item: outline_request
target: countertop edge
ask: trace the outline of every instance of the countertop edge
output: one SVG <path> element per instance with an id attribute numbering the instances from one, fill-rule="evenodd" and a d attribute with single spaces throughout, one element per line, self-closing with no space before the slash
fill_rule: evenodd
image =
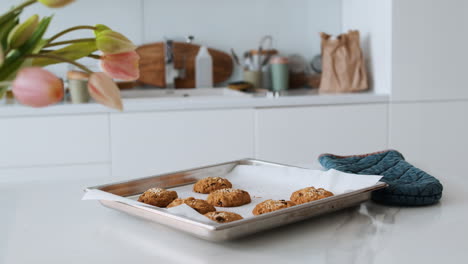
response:
<path id="1" fill-rule="evenodd" d="M 32 108 L 16 104 L 0 106 L 0 118 L 49 116 L 66 115 L 110 114 L 120 114 L 142 112 L 175 111 L 194 110 L 240 109 L 257 109 L 287 107 L 323 106 L 332 105 L 350 105 L 357 104 L 388 103 L 390 100 L 390 96 L 386 94 L 364 93 L 359 93 L 355 94 L 317 95 L 288 96 L 275 98 L 265 97 L 204 97 L 182 98 L 157 98 L 123 99 L 125 111 L 121 112 L 110 109 L 96 103 L 82 104 L 60 104 L 44 108 Z"/>

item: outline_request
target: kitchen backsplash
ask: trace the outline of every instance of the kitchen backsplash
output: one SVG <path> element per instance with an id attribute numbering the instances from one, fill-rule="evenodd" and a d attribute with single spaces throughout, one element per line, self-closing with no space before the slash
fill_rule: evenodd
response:
<path id="1" fill-rule="evenodd" d="M 50 32 L 57 32 L 73 25 L 88 24 L 109 24 L 116 30 L 123 33 L 138 44 L 160 41 L 165 37 L 181 40 L 188 35 L 195 35 L 195 43 L 226 51 L 233 47 L 239 54 L 256 47 L 261 37 L 268 34 L 274 36 L 274 47 L 286 54 L 299 53 L 310 59 L 316 54 L 320 52 L 320 40 L 318 32 L 323 31 L 334 34 L 340 33 L 342 26 L 342 0 L 196 0 L 77 0 L 75 3 L 57 12 L 39 5 L 30 8 L 23 14 L 23 18 L 35 13 L 42 15 L 56 14 L 52 23 Z M 22 0 L 2 0 L 0 11 L 4 11 L 12 5 Z M 54 66 L 51 70 L 63 76 L 67 69 L 67 65 Z M 90 32 L 76 32 L 74 36 L 84 37 L 89 36 Z M 238 76 L 238 72 L 233 75 Z"/>

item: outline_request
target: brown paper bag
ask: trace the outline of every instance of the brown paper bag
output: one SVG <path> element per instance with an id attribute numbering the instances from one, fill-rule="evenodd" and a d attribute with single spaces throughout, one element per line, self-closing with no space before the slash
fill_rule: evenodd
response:
<path id="1" fill-rule="evenodd" d="M 346 34 L 339 35 L 336 39 L 332 39 L 331 35 L 321 33 L 322 64 L 322 73 L 321 82 L 319 90 L 320 93 L 342 93 L 363 91 L 368 89 L 368 80 L 364 57 L 360 45 L 360 36 L 359 31 L 350 31 Z"/>

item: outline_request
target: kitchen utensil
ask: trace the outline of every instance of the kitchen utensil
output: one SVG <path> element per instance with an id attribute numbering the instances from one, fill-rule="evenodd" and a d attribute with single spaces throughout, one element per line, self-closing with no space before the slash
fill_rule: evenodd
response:
<path id="1" fill-rule="evenodd" d="M 244 81 L 249 83 L 252 84 L 253 88 L 262 88 L 262 81 L 263 75 L 262 71 L 252 70 L 245 70 L 243 76 L 244 74 Z"/>
<path id="2" fill-rule="evenodd" d="M 233 82 L 228 84 L 228 88 L 239 91 L 248 91 L 252 89 L 253 87 L 253 85 L 251 83 L 243 81 L 238 81 L 240 82 Z"/>
<path id="3" fill-rule="evenodd" d="M 133 180 L 86 188 L 87 192 L 95 190 L 106 195 L 113 196 L 114 200 L 99 200 L 103 205 L 147 220 L 159 223 L 201 238 L 213 241 L 220 241 L 233 239 L 295 222 L 357 205 L 370 199 L 372 191 L 378 190 L 387 187 L 386 183 L 380 182 L 372 186 L 355 190 L 317 201 L 296 206 L 242 220 L 224 224 L 197 221 L 178 215 L 171 214 L 165 209 L 149 207 L 143 204 L 139 205 L 133 200 L 125 199 L 138 195 L 152 187 L 171 188 L 179 186 L 191 185 L 200 179 L 207 177 L 224 177 L 238 166 L 246 165 L 251 166 L 269 166 L 267 167 L 298 169 L 297 167 L 251 159 L 240 160 L 204 167 Z M 284 179 L 286 184 L 288 179 Z"/>
<path id="4" fill-rule="evenodd" d="M 250 70 L 248 71 L 254 70 L 254 65 L 252 59 L 252 54 L 249 52 L 245 52 L 244 55 L 244 70 Z"/>
<path id="5" fill-rule="evenodd" d="M 142 84 L 150 85 L 158 87 L 166 87 L 165 70 L 165 53 L 164 42 L 156 42 L 158 43 L 147 44 L 139 47 L 137 51 L 141 58 L 140 61 L 140 77 L 138 81 Z M 175 81 L 175 88 L 195 88 L 195 59 L 201 46 L 195 44 L 180 42 L 173 42 L 174 68 L 181 69 L 185 68 L 185 78 L 177 78 Z M 224 52 L 213 49 L 209 49 L 209 52 L 213 60 L 213 78 L 215 84 L 224 82 L 228 80 L 232 74 L 233 70 L 233 61 L 230 55 Z"/>
<path id="6" fill-rule="evenodd" d="M 270 54 L 269 52 L 264 58 L 261 65 L 263 67 L 267 65 L 269 63 L 272 56 L 271 52 Z"/>
<path id="7" fill-rule="evenodd" d="M 311 65 L 312 69 L 317 73 L 322 73 L 322 59 L 321 55 L 316 55 L 312 60 Z"/>
<path id="8" fill-rule="evenodd" d="M 231 48 L 231 54 L 233 58 L 235 63 L 239 66 L 240 66 L 240 63 L 239 58 L 235 52 L 233 48 Z"/>
<path id="9" fill-rule="evenodd" d="M 271 57 L 279 53 L 277 52 L 279 51 L 272 49 L 266 50 L 262 47 L 258 47 L 260 48 L 257 50 L 250 50 L 248 53 L 254 63 L 253 64 L 249 69 L 252 70 L 259 70 L 263 72 L 262 83 L 261 87 L 267 89 L 271 89 L 272 85 L 271 84 L 271 77 L 270 68 L 268 64 Z"/>
<path id="10" fill-rule="evenodd" d="M 260 41 L 259 46 L 263 48 L 261 49 L 268 50 L 273 48 L 273 37 L 271 35 L 267 35 L 263 37 L 262 37 Z M 266 42 L 268 42 L 268 47 L 265 47 Z"/>
<path id="11" fill-rule="evenodd" d="M 290 72 L 299 74 L 300 73 L 309 74 L 313 71 L 307 60 L 305 57 L 299 54 L 293 54 L 288 56 L 288 63 Z"/>
<path id="12" fill-rule="evenodd" d="M 263 58 L 262 60 L 263 54 L 263 49 L 261 45 L 258 50 L 256 68 L 259 72 L 260 71 L 262 70 L 262 66 Z"/>
<path id="13" fill-rule="evenodd" d="M 406 161 L 403 155 L 399 152 L 395 150 L 387 150 L 357 155 L 341 156 L 330 154 L 321 154 L 318 161 L 327 169 L 337 169 L 341 171 L 354 172 L 358 174 L 362 174 L 383 175 L 381 181 L 389 184 L 389 188 L 378 191 L 372 194 L 372 199 L 377 202 L 389 205 L 406 206 L 423 206 L 437 203 L 442 198 L 443 186 L 441 182 L 436 178 Z"/>
<path id="14" fill-rule="evenodd" d="M 319 88 L 320 84 L 321 76 L 320 74 L 315 74 L 308 76 L 308 86 L 312 88 Z"/>

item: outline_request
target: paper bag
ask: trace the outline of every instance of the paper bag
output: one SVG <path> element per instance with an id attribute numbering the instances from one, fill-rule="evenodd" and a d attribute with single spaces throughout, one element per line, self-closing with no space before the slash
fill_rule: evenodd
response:
<path id="1" fill-rule="evenodd" d="M 343 93 L 364 91 L 368 89 L 368 78 L 363 53 L 360 44 L 360 36 L 359 31 L 350 31 L 346 34 L 339 35 L 335 40 L 329 35 L 321 32 L 322 66 L 323 67 L 319 93 Z"/>

